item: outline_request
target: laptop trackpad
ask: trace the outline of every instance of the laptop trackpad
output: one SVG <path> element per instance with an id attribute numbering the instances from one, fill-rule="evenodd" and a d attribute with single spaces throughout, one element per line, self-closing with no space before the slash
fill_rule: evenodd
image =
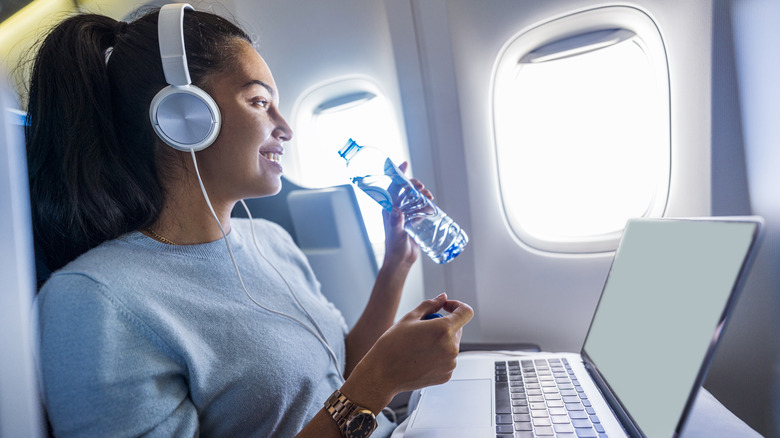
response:
<path id="1" fill-rule="evenodd" d="M 417 410 L 417 414 L 412 427 L 416 429 L 425 428 L 443 429 L 448 428 L 490 428 L 492 424 L 492 381 L 488 379 L 466 379 L 462 380 L 452 380 L 444 384 L 427 388 L 421 396 Z"/>

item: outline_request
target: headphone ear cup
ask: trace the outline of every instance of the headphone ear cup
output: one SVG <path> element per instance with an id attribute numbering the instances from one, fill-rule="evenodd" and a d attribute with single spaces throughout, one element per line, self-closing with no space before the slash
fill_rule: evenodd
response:
<path id="1" fill-rule="evenodd" d="M 161 90 L 153 99 L 150 108 L 150 119 L 156 133 L 165 143 L 178 150 L 185 151 L 198 151 L 204 149 L 213 143 L 219 133 L 221 122 L 221 117 L 219 109 L 216 103 L 210 95 L 198 87 L 191 85 L 178 86 L 170 85 Z"/>

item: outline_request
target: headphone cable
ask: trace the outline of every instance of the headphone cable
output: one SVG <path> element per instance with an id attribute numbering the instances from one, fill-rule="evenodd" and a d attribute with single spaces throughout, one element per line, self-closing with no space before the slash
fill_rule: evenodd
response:
<path id="1" fill-rule="evenodd" d="M 190 150 L 199 184 L 209 209 L 212 215 L 215 219 L 221 231 L 238 278 L 245 294 L 253 303 L 262 309 L 273 314 L 287 318 L 300 325 L 317 338 L 320 343 L 324 346 L 333 362 L 339 377 L 344 383 L 345 379 L 341 371 L 340 365 L 336 355 L 325 339 L 321 329 L 314 319 L 299 300 L 287 281 L 278 270 L 264 255 L 260 250 L 255 237 L 254 227 L 252 223 L 251 214 L 249 214 L 254 244 L 260 255 L 282 279 L 296 302 L 314 325 L 319 333 L 317 333 L 309 326 L 293 316 L 284 313 L 267 307 L 257 301 L 248 291 L 242 277 L 226 233 L 213 208 L 201 178 L 194 150 Z M 241 201 L 248 213 L 249 211 L 243 200 Z"/>

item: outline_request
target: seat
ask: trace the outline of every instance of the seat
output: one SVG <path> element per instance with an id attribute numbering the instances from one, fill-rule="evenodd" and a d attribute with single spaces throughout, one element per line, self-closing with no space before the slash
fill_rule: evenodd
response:
<path id="1" fill-rule="evenodd" d="M 366 305 L 378 271 L 376 259 L 361 214 L 354 189 L 350 184 L 320 189 L 291 191 L 287 199 L 299 246 L 307 257 L 320 282 L 323 294 L 340 309 L 350 329 L 355 324 Z"/>

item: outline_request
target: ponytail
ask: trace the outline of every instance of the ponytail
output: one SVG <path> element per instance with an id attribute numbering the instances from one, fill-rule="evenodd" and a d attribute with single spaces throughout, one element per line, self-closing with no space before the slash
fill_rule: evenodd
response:
<path id="1" fill-rule="evenodd" d="M 139 161 L 137 153 L 130 153 L 118 139 L 113 114 L 112 91 L 106 69 L 106 53 L 114 44 L 117 21 L 100 15 L 77 15 L 66 20 L 54 29 L 42 43 L 33 66 L 29 95 L 28 111 L 30 123 L 26 132 L 33 223 L 36 248 L 48 269 L 55 270 L 84 252 L 102 242 L 148 224 L 162 208 L 162 194 L 155 180 L 152 157 Z"/>

